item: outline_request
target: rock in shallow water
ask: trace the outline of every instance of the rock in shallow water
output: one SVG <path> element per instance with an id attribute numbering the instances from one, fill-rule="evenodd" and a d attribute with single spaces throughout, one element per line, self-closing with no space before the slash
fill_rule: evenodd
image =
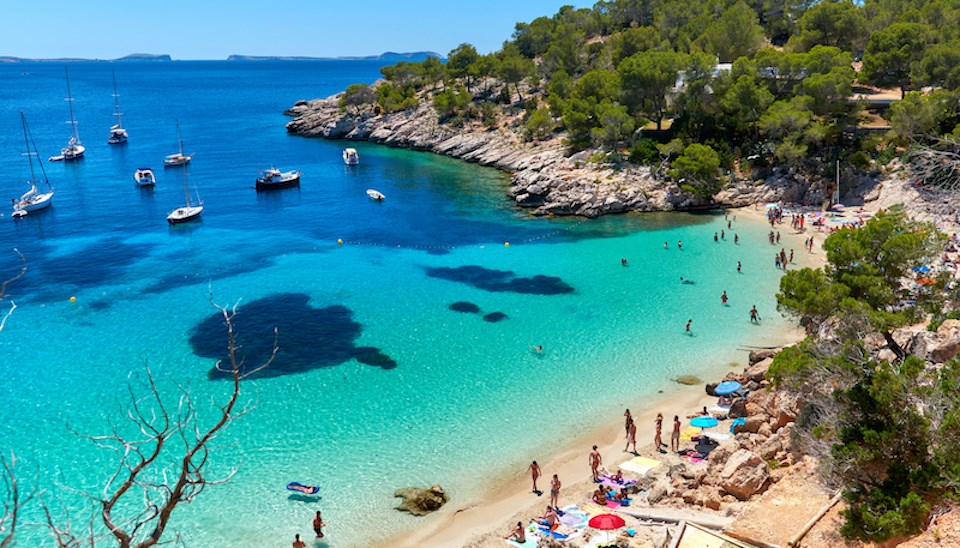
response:
<path id="1" fill-rule="evenodd" d="M 463 301 L 459 301 L 452 304 L 448 307 L 450 310 L 463 313 L 468 313 L 475 314 L 480 312 L 480 307 L 473 303 Z"/>
<path id="2" fill-rule="evenodd" d="M 493 312 L 483 316 L 484 321 L 495 323 L 499 322 L 510 317 L 506 314 L 501 312 Z"/>
<path id="3" fill-rule="evenodd" d="M 396 510 L 405 511 L 417 516 L 422 516 L 437 510 L 441 507 L 448 501 L 448 497 L 444 491 L 437 483 L 429 488 L 425 488 L 411 487 L 399 489 L 395 492 L 395 497 L 400 497 L 404 499 L 397 507 Z"/>

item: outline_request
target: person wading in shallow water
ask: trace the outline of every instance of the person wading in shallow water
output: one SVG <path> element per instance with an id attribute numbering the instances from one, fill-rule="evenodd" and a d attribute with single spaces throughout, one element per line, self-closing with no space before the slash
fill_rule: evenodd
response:
<path id="1" fill-rule="evenodd" d="M 292 544 L 292 548 L 306 548 L 306 546 L 304 542 L 300 539 L 300 535 L 296 533 L 294 542 Z"/>
<path id="2" fill-rule="evenodd" d="M 316 534 L 317 538 L 323 538 L 324 536 L 322 529 L 326 525 L 321 516 L 321 512 L 318 510 L 313 521 L 313 528 Z"/>

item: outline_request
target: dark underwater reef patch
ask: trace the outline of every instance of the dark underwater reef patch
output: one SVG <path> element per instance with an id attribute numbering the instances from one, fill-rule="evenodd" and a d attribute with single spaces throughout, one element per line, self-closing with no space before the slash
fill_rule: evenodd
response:
<path id="1" fill-rule="evenodd" d="M 574 288 L 566 283 L 559 277 L 540 275 L 529 277 L 517 277 L 513 271 L 494 270 L 475 265 L 468 265 L 455 268 L 443 267 L 426 267 L 425 271 L 429 277 L 437 278 L 461 283 L 491 292 L 512 292 L 524 294 L 549 295 L 565 294 L 574 292 Z"/>
<path id="2" fill-rule="evenodd" d="M 457 301 L 459 302 L 452 303 L 448 308 L 453 311 L 464 313 L 468 313 L 475 314 L 481 311 L 480 307 L 474 303 L 462 301 Z"/>
<path id="3" fill-rule="evenodd" d="M 308 294 L 284 293 L 266 297 L 241 305 L 232 320 L 238 348 L 238 358 L 243 360 L 242 370 L 255 368 L 268 359 L 273 349 L 275 327 L 279 330 L 278 342 L 279 350 L 273 363 L 267 368 L 257 373 L 255 377 L 270 377 L 307 372 L 314 369 L 339 365 L 354 359 L 362 363 L 387 369 L 396 368 L 396 362 L 377 348 L 354 346 L 362 331 L 362 325 L 353 320 L 353 311 L 340 304 L 318 309 L 310 306 Z M 221 313 L 214 313 L 195 326 L 189 340 L 195 354 L 202 357 L 222 360 L 227 363 L 227 336 Z M 208 374 L 211 379 L 227 379 L 229 375 L 213 367 Z"/>
<path id="4" fill-rule="evenodd" d="M 509 316 L 502 312 L 493 312 L 487 314 L 483 316 L 483 320 L 492 323 L 496 323 L 509 318 Z"/>

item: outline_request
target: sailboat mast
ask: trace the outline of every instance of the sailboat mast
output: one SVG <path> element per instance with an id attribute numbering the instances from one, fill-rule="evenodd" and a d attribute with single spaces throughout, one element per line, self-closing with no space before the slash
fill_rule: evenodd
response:
<path id="1" fill-rule="evenodd" d="M 36 182 L 35 174 L 32 162 L 32 153 L 30 148 L 30 144 L 27 133 L 25 118 L 23 111 L 20 111 L 22 125 L 25 143 L 26 151 L 27 156 L 31 174 L 31 184 L 35 186 Z"/>
<path id="2" fill-rule="evenodd" d="M 190 207 L 190 202 L 188 185 L 187 174 L 187 168 L 184 166 L 183 171 L 185 191 L 185 203 L 186 207 Z"/>
<path id="3" fill-rule="evenodd" d="M 70 86 L 68 70 L 65 65 L 65 72 L 67 91 L 67 96 L 66 101 L 68 102 L 70 115 L 70 122 L 72 126 L 73 136 L 78 145 L 80 142 L 78 131 L 78 125 L 74 115 L 73 106 L 73 100 Z"/>
<path id="4" fill-rule="evenodd" d="M 179 143 L 179 153 L 182 158 L 183 155 L 183 149 L 182 140 L 179 121 L 177 121 L 178 145 Z"/>
<path id="5" fill-rule="evenodd" d="M 117 119 L 117 126 L 122 128 L 122 114 L 120 110 L 119 103 L 119 96 L 116 83 L 115 72 L 112 72 L 113 85 L 114 91 L 113 97 L 115 98 L 115 115 Z"/>

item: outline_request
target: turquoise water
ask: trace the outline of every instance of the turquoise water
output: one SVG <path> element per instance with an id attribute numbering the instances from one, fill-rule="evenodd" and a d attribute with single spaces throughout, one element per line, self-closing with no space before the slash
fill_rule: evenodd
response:
<path id="1" fill-rule="evenodd" d="M 496 171 L 436 156 L 358 144 L 363 164 L 350 170 L 341 164 L 340 143 L 287 136 L 280 111 L 297 99 L 325 95 L 353 81 L 373 81 L 377 66 L 369 63 L 220 63 L 115 66 L 132 142 L 119 151 L 103 144 L 110 121 L 110 64 L 71 65 L 71 77 L 88 158 L 77 165 L 46 165 L 57 192 L 53 208 L 19 221 L 0 217 L 0 248 L 19 247 L 30 261 L 29 275 L 10 289 L 18 307 L 0 337 L 0 451 L 15 450 L 28 466 L 40 466 L 45 483 L 96 490 L 108 473 L 112 456 L 77 439 L 66 427 L 92 434 L 105 432 L 108 417 L 117 417 L 123 386 L 149 362 L 165 393 L 174 397 L 173 383 L 188 385 L 210 421 L 215 418 L 209 405 L 230 387 L 210 373 L 224 334 L 196 328 L 214 313 L 207 301 L 210 287 L 221 304 L 240 302 L 238 321 L 244 349 L 255 362 L 274 325 L 281 325 L 280 356 L 268 374 L 244 385 L 245 401 L 257 407 L 228 431 L 215 455 L 215 472 L 240 471 L 228 485 L 210 488 L 192 505 L 179 507 L 172 523 L 190 545 L 279 546 L 308 531 L 312 512 L 323 509 L 332 546 L 360 546 L 422 522 L 393 510 L 397 487 L 439 483 L 459 502 L 481 494 L 491 479 L 517 470 L 598 424 L 615 420 L 623 406 L 639 407 L 677 374 L 713 372 L 744 356 L 738 348 L 775 339 L 788 325 L 774 312 L 777 280 L 764 224 L 734 223 L 742 243 L 713 242 L 712 234 L 726 226 L 722 215 L 643 215 L 594 220 L 530 218 L 503 198 L 508 180 Z M 60 66 L 0 67 L 0 184 L 13 197 L 27 171 L 16 138 L 19 107 L 25 106 L 42 156 L 52 154 L 66 139 Z M 188 151 L 197 152 L 189 173 L 207 204 L 201 224 L 169 228 L 163 216 L 179 203 L 179 172 L 159 168 L 161 156 L 175 150 L 174 118 L 180 118 Z M 305 170 L 302 188 L 263 195 L 251 189 L 256 170 L 273 164 Z M 322 486 L 318 502 L 291 499 L 282 486 L 293 479 Z M 138 165 L 154 165 L 161 180 L 153 192 L 136 189 L 130 176 Z M 11 252 L 0 250 L 0 267 L 10 272 L 17 264 Z M 480 314 L 451 311 L 454 302 L 474 303 Z M 78 509 L 83 499 L 61 489 L 66 507 Z M 363 195 L 372 186 L 388 195 L 379 205 Z M 758 327 L 746 321 L 754 303 L 765 319 Z M 483 314 L 506 313 L 502 322 L 484 321 Z M 730 295 L 730 307 L 719 304 L 723 289 Z M 686 320 L 693 319 L 693 335 L 683 333 Z M 680 275 L 698 282 L 682 286 Z"/>

